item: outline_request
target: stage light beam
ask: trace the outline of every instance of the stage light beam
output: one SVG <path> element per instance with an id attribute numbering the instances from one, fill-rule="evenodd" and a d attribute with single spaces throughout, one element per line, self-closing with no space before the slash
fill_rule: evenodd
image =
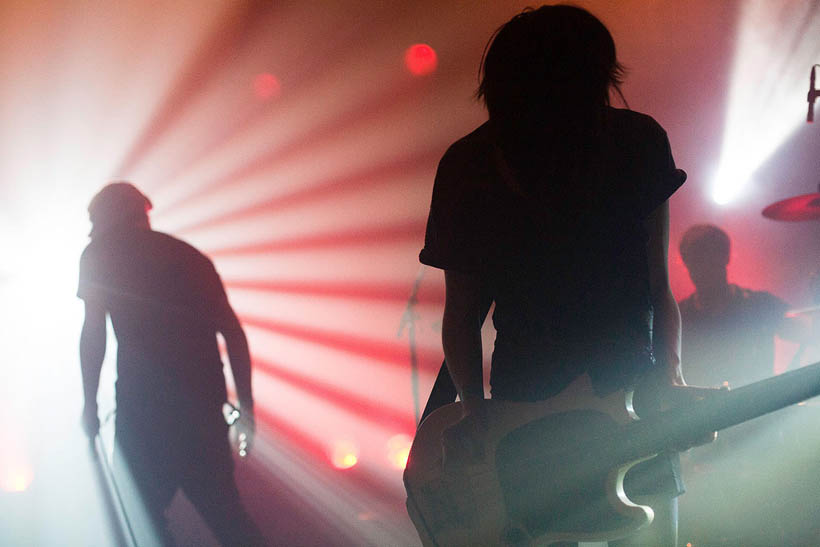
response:
<path id="1" fill-rule="evenodd" d="M 773 3 L 762 0 L 753 0 L 742 3 L 735 56 L 727 102 L 726 119 L 720 159 L 711 186 L 711 198 L 717 204 L 726 205 L 746 195 L 755 172 L 795 130 L 805 119 L 806 74 L 820 54 L 820 43 L 814 38 L 820 34 L 820 17 L 816 3 L 804 2 Z"/>

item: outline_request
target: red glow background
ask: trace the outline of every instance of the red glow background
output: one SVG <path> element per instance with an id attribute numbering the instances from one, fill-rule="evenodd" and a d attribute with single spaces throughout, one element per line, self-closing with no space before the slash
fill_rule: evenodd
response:
<path id="1" fill-rule="evenodd" d="M 400 472 L 390 463 L 391 437 L 415 431 L 414 405 L 423 404 L 443 355 L 439 341 L 444 279 L 440 271 L 420 269 L 418 260 L 436 165 L 448 144 L 484 121 L 486 113 L 473 99 L 479 61 L 489 35 L 527 2 L 264 2 L 260 1 L 144 2 L 62 2 L 14 0 L 0 3 L 0 210 L 7 235 L 24 225 L 71 252 L 50 255 L 48 282 L 71 298 L 78 255 L 85 241 L 85 207 L 92 194 L 111 178 L 131 180 L 153 199 L 153 227 L 184 238 L 213 258 L 250 338 L 258 412 L 273 437 L 311 455 L 317 465 L 328 466 L 338 443 L 353 443 L 358 449 L 357 479 L 390 497 L 401 498 Z M 678 299 L 693 290 L 675 249 L 680 236 L 691 223 L 712 222 L 724 227 L 734 239 L 729 279 L 744 286 L 772 291 L 798 307 L 808 305 L 806 276 L 819 265 L 820 223 L 777 223 L 760 216 L 765 205 L 790 196 L 816 191 L 820 172 L 818 127 L 798 125 L 756 172 L 753 191 L 738 202 L 718 207 L 709 198 L 710 179 L 719 161 L 737 41 L 746 3 L 739 0 L 577 1 L 594 12 L 610 28 L 628 72 L 623 90 L 631 108 L 651 114 L 667 129 L 678 165 L 689 173 L 688 183 L 672 198 L 671 281 Z M 418 357 L 418 394 L 413 392 L 406 310 L 417 277 L 422 276 L 413 315 Z M 773 32 L 796 14 L 786 0 L 771 3 Z M 13 279 L 22 260 L 12 255 L 2 271 L 3 279 Z M 68 409 L 79 414 L 80 384 L 74 379 Z M 813 9 L 805 35 L 817 37 L 817 9 Z M 807 73 L 817 56 L 792 59 Z M 432 54 L 412 55 L 413 44 L 427 44 Z M 77 302 L 67 305 L 78 330 Z M 36 216 L 45 206 L 59 215 Z M 75 346 L 65 346 L 61 355 L 75 355 Z"/>

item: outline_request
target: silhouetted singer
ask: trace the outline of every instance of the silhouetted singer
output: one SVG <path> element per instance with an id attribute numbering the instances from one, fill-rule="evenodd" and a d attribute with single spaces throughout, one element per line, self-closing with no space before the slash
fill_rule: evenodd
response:
<path id="1" fill-rule="evenodd" d="M 132 184 L 121 182 L 106 185 L 92 200 L 88 208 L 92 229 L 89 244 L 81 256 L 78 295 L 85 302 L 85 318 L 79 343 L 85 400 L 82 424 L 92 440 L 100 428 L 96 398 L 106 343 L 106 315 L 110 316 L 117 342 L 115 470 L 126 470 L 162 544 L 173 545 L 164 514 L 178 488 L 183 490 L 223 545 L 262 545 L 259 532 L 242 506 L 234 480 L 234 461 L 222 410 L 227 394 L 216 334 L 221 333 L 225 339 L 242 415 L 239 424 L 249 441 L 255 428 L 250 359 L 245 333 L 229 303 L 221 281 L 210 260 L 192 246 L 150 228 L 148 213 L 152 203 Z"/>
<path id="2" fill-rule="evenodd" d="M 675 167 L 665 130 L 648 115 L 609 106 L 609 92 L 619 90 L 623 69 L 617 61 L 613 39 L 604 25 L 586 10 L 564 4 L 525 10 L 498 29 L 485 53 L 478 93 L 489 111 L 489 121 L 453 144 L 442 158 L 436 176 L 421 262 L 445 270 L 446 294 L 442 336 L 446 362 L 462 403 L 464 418 L 444 433 L 446 458 L 448 442 L 481 434 L 484 391 L 482 378 L 481 307 L 488 295 L 496 302 L 492 320 L 497 331 L 490 380 L 492 398 L 510 401 L 540 401 L 554 396 L 586 372 L 599 395 L 645 383 L 649 392 L 660 393 L 666 385 L 684 385 L 680 367 L 680 315 L 669 286 L 667 264 L 669 212 L 668 198 L 682 185 L 687 175 Z M 618 545 L 677 545 L 677 496 L 683 492 L 677 453 L 665 453 L 632 469 L 625 480 L 627 493 L 655 509 L 655 523 Z M 508 530 L 507 542 L 517 545 L 521 535 L 541 533 L 540 523 L 529 518 L 525 507 L 521 528 Z M 535 487 L 525 481 L 509 492 L 508 510 L 525 490 Z"/>

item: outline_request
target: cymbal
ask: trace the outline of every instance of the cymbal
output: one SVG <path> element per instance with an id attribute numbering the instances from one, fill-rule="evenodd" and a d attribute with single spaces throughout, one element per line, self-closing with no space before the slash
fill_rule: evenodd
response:
<path id="1" fill-rule="evenodd" d="M 783 221 L 797 221 L 820 220 L 820 193 L 813 193 L 796 196 L 779 201 L 768 206 L 761 212 L 763 216 L 774 220 Z"/>
<path id="2" fill-rule="evenodd" d="M 791 318 L 796 317 L 802 315 L 808 315 L 813 314 L 820 313 L 820 305 L 814 306 L 790 310 L 785 313 L 785 317 Z"/>

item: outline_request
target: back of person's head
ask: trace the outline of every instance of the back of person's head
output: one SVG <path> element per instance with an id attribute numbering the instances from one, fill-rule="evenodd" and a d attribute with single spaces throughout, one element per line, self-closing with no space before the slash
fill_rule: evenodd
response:
<path id="1" fill-rule="evenodd" d="M 114 182 L 103 187 L 92 199 L 88 207 L 89 218 L 92 224 L 92 230 L 90 234 L 92 238 L 114 229 L 133 228 L 144 227 L 148 225 L 148 212 L 152 207 L 152 202 L 133 185 L 127 182 Z"/>
<path id="2" fill-rule="evenodd" d="M 533 120 L 538 123 L 562 113 L 585 115 L 591 111 L 599 111 L 609 104 L 609 92 L 612 87 L 620 94 L 619 86 L 624 68 L 617 62 L 614 40 L 601 21 L 584 9 L 568 5 L 548 5 L 535 9 L 527 8 L 497 30 L 484 54 L 477 97 L 485 101 L 491 120 L 502 120 L 506 123 Z"/>
<path id="3" fill-rule="evenodd" d="M 715 225 L 707 224 L 699 224 L 691 227 L 684 233 L 679 245 L 679 252 L 684 262 L 689 268 L 702 264 L 713 264 L 726 266 L 729 262 L 730 252 L 730 239 L 727 233 Z"/>

